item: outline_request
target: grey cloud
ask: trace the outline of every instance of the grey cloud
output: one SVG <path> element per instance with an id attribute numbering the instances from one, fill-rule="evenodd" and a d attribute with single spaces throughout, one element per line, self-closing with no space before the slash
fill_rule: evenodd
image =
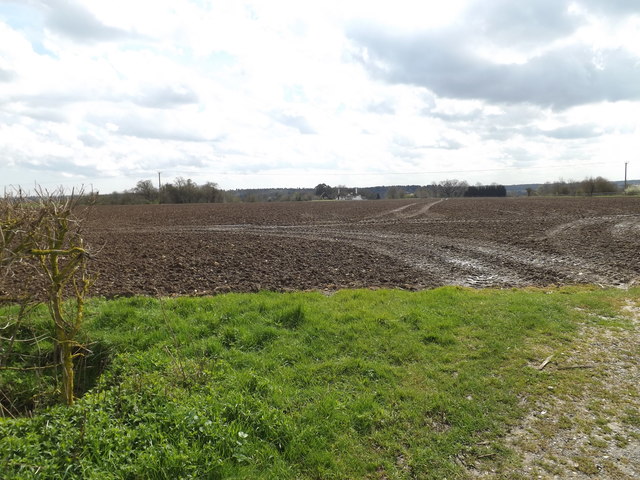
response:
<path id="1" fill-rule="evenodd" d="M 580 18 L 569 13 L 569 0 L 539 0 L 520 2 L 509 0 L 479 0 L 472 5 L 466 15 L 466 22 L 470 27 L 470 35 L 481 35 L 502 43 L 529 45 L 538 44 L 559 38 L 567 35 L 574 31 L 582 22 Z"/>
<path id="2" fill-rule="evenodd" d="M 525 148 L 515 147 L 503 149 L 502 153 L 505 154 L 509 161 L 508 163 L 510 167 L 515 168 L 525 168 L 530 167 L 534 165 L 540 160 L 538 155 Z"/>
<path id="3" fill-rule="evenodd" d="M 275 120 L 284 125 L 298 130 L 302 134 L 315 134 L 317 133 L 309 123 L 305 117 L 301 116 L 294 115 L 290 115 L 278 112 L 272 115 Z"/>
<path id="4" fill-rule="evenodd" d="M 454 139 L 442 137 L 433 148 L 439 149 L 450 150 L 456 150 L 464 147 L 464 144 Z"/>
<path id="5" fill-rule="evenodd" d="M 504 141 L 519 137 L 522 138 L 528 138 L 546 136 L 550 137 L 554 134 L 555 130 L 544 131 L 534 125 L 525 122 L 521 123 L 515 123 L 510 125 L 500 121 L 494 121 L 487 119 L 474 127 L 476 132 L 480 134 L 483 139 L 490 140 Z M 557 132 L 558 136 L 563 133 Z M 561 128 L 557 130 L 563 130 Z"/>
<path id="6" fill-rule="evenodd" d="M 182 105 L 197 103 L 199 99 L 198 95 L 190 88 L 186 86 L 165 86 L 167 87 L 153 88 L 146 91 L 134 99 L 134 103 L 143 106 L 153 108 L 169 108 Z"/>
<path id="7" fill-rule="evenodd" d="M 577 3 L 585 6 L 589 9 L 598 13 L 605 13 L 617 15 L 632 14 L 640 15 L 640 5 L 637 0 L 579 0 Z"/>
<path id="8" fill-rule="evenodd" d="M 72 103 L 96 100 L 100 96 L 97 94 L 91 95 L 91 93 L 82 91 L 66 92 L 61 92 L 51 91 L 32 95 L 23 95 L 11 97 L 11 101 L 23 103 L 34 108 L 48 108 L 55 109 Z"/>
<path id="9" fill-rule="evenodd" d="M 38 160 L 28 160 L 23 163 L 31 170 L 36 171 L 54 172 L 57 174 L 67 174 L 73 176 L 83 176 L 89 178 L 94 178 L 99 177 L 101 173 L 97 167 L 93 165 L 77 165 L 74 161 L 69 159 L 51 156 L 43 158 L 39 156 Z"/>
<path id="10" fill-rule="evenodd" d="M 138 115 L 131 115 L 126 117 L 114 118 L 110 118 L 97 115 L 89 115 L 86 120 L 93 124 L 102 127 L 110 123 L 117 126 L 116 134 L 144 139 L 167 140 L 171 141 L 192 142 L 216 142 L 221 140 L 224 136 L 219 136 L 215 138 L 209 138 L 194 131 L 187 126 L 180 124 L 177 120 L 170 116 L 164 116 L 146 117 Z"/>
<path id="11" fill-rule="evenodd" d="M 516 137 L 532 138 L 542 136 L 562 140 L 587 139 L 594 138 L 605 134 L 594 125 L 569 125 L 549 130 L 544 130 L 537 127 L 526 125 L 512 127 L 492 125 L 480 130 L 483 138 L 497 140 L 507 140 Z"/>
<path id="12" fill-rule="evenodd" d="M 359 59 L 373 75 L 389 82 L 422 86 L 440 96 L 463 99 L 478 99 L 505 104 L 530 104 L 557 109 L 602 101 L 635 100 L 640 98 L 640 58 L 625 49 L 597 51 L 586 45 L 561 46 L 531 58 L 523 64 L 500 64 L 481 56 L 473 49 L 479 45 L 483 51 L 504 48 L 531 52 L 534 47 L 551 45 L 552 41 L 568 37 L 589 19 L 570 10 L 571 0 L 540 0 L 521 2 L 510 0 L 475 0 L 457 23 L 447 28 L 408 34 L 370 25 L 354 24 L 346 32 L 362 53 Z M 611 22 L 617 14 L 640 14 L 640 3 L 636 0 L 576 0 L 589 12 Z"/>
<path id="13" fill-rule="evenodd" d="M 479 120 L 483 117 L 483 113 L 482 109 L 476 109 L 470 112 L 458 113 L 445 112 L 435 111 L 431 109 L 427 108 L 422 111 L 423 115 L 432 117 L 440 119 L 447 122 L 459 123 L 466 122 L 471 122 Z"/>
<path id="14" fill-rule="evenodd" d="M 529 103 L 557 109 L 602 101 L 634 100 L 640 98 L 640 65 L 637 58 L 625 50 L 610 50 L 599 52 L 598 59 L 592 50 L 586 47 L 566 47 L 543 54 L 523 64 L 497 64 L 475 56 L 464 47 L 462 39 L 457 39 L 441 32 L 429 32 L 411 36 L 399 36 L 369 29 L 361 30 L 351 32 L 352 39 L 367 50 L 369 58 L 363 55 L 361 60 L 373 75 L 393 83 L 410 84 L 424 87 L 441 96 L 463 99 L 481 99 L 491 102 L 511 104 L 518 103 Z"/>
<path id="15" fill-rule="evenodd" d="M 416 148 L 417 146 L 415 142 L 411 139 L 407 137 L 400 135 L 395 135 L 392 141 L 395 145 L 402 147 Z"/>
<path id="16" fill-rule="evenodd" d="M 35 108 L 59 108 L 74 103 L 101 100 L 111 102 L 131 101 L 137 105 L 156 109 L 170 108 L 182 105 L 197 103 L 199 99 L 198 95 L 188 86 L 170 86 L 149 88 L 137 95 L 127 97 L 105 90 L 99 91 L 88 85 L 86 89 L 71 91 L 52 91 L 39 93 L 35 95 L 28 95 L 14 96 L 9 99 L 14 102 L 20 102 Z"/>
<path id="17" fill-rule="evenodd" d="M 406 161 L 410 161 L 424 157 L 423 156 L 423 147 L 418 145 L 410 138 L 400 135 L 396 135 L 389 144 L 388 149 L 391 154 L 395 157 L 401 158 Z"/>
<path id="18" fill-rule="evenodd" d="M 389 147 L 389 151 L 398 157 L 408 160 L 423 158 L 425 154 L 425 150 L 433 149 L 450 150 L 455 150 L 463 147 L 463 144 L 451 138 L 443 136 L 436 142 L 432 144 L 416 144 L 412 139 L 402 136 L 397 135 L 392 140 Z"/>
<path id="19" fill-rule="evenodd" d="M 414 160 L 415 159 L 419 159 L 423 157 L 423 153 L 421 150 L 398 146 L 399 145 L 392 144 L 389 148 L 389 152 L 393 154 L 394 157 L 400 158 L 406 161 Z"/>
<path id="20" fill-rule="evenodd" d="M 81 134 L 83 135 L 79 135 L 78 139 L 86 146 L 96 148 L 103 146 L 105 142 L 98 138 L 92 135 L 88 134 Z"/>
<path id="21" fill-rule="evenodd" d="M 529 125 L 545 118 L 545 113 L 535 106 L 523 104 L 518 104 L 514 105 L 504 105 L 499 113 L 493 113 L 486 115 L 487 121 L 494 125 L 513 127 L 515 125 Z"/>
<path id="22" fill-rule="evenodd" d="M 539 136 L 540 132 L 534 125 L 539 121 L 545 118 L 545 113 L 538 108 L 528 105 L 509 105 L 503 107 L 501 112 L 487 114 L 483 112 L 476 120 L 470 121 L 466 127 L 467 133 L 476 133 L 486 140 L 506 140 L 516 137 L 522 137 Z"/>
<path id="23" fill-rule="evenodd" d="M 606 133 L 593 124 L 569 125 L 549 130 L 543 130 L 538 127 L 526 124 L 515 124 L 511 126 L 506 125 L 499 122 L 492 122 L 488 120 L 474 124 L 474 131 L 480 134 L 484 139 L 501 141 L 511 139 L 515 137 L 529 138 L 540 137 L 542 136 L 560 140 L 574 140 L 595 138 Z"/>
<path id="24" fill-rule="evenodd" d="M 59 123 L 63 123 L 68 121 L 67 116 L 58 109 L 53 109 L 41 108 L 39 109 L 29 109 L 20 113 L 23 115 L 36 120 Z"/>
<path id="25" fill-rule="evenodd" d="M 552 129 L 543 130 L 537 125 L 546 118 L 545 112 L 535 107 L 528 105 L 510 105 L 501 108 L 499 112 L 478 108 L 469 112 L 457 113 L 453 112 L 425 111 L 426 115 L 441 119 L 460 132 L 480 135 L 483 139 L 501 141 L 517 138 L 524 138 L 547 137 L 561 140 L 582 139 L 588 139 L 603 135 L 605 132 L 594 123 L 567 125 Z M 452 146 L 461 147 L 455 140 Z"/>
<path id="26" fill-rule="evenodd" d="M 570 125 L 547 131 L 540 131 L 540 133 L 551 138 L 562 139 L 582 139 L 600 136 L 604 133 L 594 125 L 590 124 L 584 125 Z"/>
<path id="27" fill-rule="evenodd" d="M 7 70 L 0 68 L 0 82 L 10 82 L 17 78 L 17 74 L 13 71 Z"/>
<path id="28" fill-rule="evenodd" d="M 61 123 L 67 121 L 68 119 L 63 109 L 59 108 L 58 104 L 51 105 L 45 102 L 34 101 L 32 97 L 27 97 L 11 96 L 0 100 L 0 105 L 5 105 L 4 110 L 6 114 L 10 112 L 13 117 L 28 117 L 37 120 Z"/>
<path id="29" fill-rule="evenodd" d="M 527 131 L 520 128 L 505 128 L 489 125 L 478 129 L 479 133 L 484 140 L 490 140 L 503 141 L 511 139 L 515 136 L 522 135 L 527 133 Z"/>
<path id="30" fill-rule="evenodd" d="M 129 32 L 103 24 L 88 10 L 76 1 L 70 0 L 42 0 L 41 4 L 48 8 L 46 19 L 46 26 L 51 29 L 75 40 L 92 42 L 113 41 L 136 36 Z"/>

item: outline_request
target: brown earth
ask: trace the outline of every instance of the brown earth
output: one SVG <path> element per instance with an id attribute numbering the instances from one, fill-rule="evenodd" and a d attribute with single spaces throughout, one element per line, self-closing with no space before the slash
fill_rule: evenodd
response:
<path id="1" fill-rule="evenodd" d="M 231 291 L 334 290 L 340 288 L 370 288 L 389 287 L 419 289 L 451 284 L 478 287 L 513 287 L 589 283 L 620 286 L 631 284 L 640 276 L 640 198 L 509 198 L 501 199 L 397 200 L 350 202 L 303 202 L 281 203 L 120 206 L 97 206 L 86 224 L 87 239 L 95 255 L 93 268 L 100 274 L 93 293 L 108 296 L 139 294 L 164 295 L 180 294 L 197 295 Z"/>

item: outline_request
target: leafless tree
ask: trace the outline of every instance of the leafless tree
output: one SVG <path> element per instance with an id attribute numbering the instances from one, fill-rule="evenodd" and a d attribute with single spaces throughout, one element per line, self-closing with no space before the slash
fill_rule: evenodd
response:
<path id="1" fill-rule="evenodd" d="M 467 189 L 469 184 L 465 181 L 461 181 L 456 179 L 448 179 L 441 182 L 437 185 L 440 194 L 439 196 L 448 198 L 451 197 L 462 197 Z"/>

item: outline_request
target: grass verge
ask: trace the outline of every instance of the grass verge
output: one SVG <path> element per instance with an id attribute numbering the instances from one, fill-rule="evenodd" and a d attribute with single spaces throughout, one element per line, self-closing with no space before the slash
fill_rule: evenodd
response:
<path id="1" fill-rule="evenodd" d="M 501 438 L 524 415 L 528 397 L 546 395 L 550 386 L 562 391 L 566 384 L 551 385 L 548 373 L 530 367 L 540 364 L 547 354 L 560 351 L 575 341 L 577 324 L 589 316 L 620 325 L 619 312 L 625 298 L 640 295 L 640 289 L 629 291 L 576 288 L 521 290 L 476 290 L 450 287 L 421 292 L 345 290 L 328 297 L 318 293 L 231 294 L 206 298 L 92 300 L 87 307 L 87 336 L 110 355 L 110 363 L 95 385 L 71 408 L 51 406 L 37 410 L 31 418 L 0 418 L 0 467 L 5 478 L 266 478 L 272 479 L 359 478 L 384 479 L 421 478 L 456 478 L 466 476 L 468 465 L 491 458 L 509 459 L 509 452 Z M 15 389 L 16 375 L 0 370 L 0 390 Z"/>

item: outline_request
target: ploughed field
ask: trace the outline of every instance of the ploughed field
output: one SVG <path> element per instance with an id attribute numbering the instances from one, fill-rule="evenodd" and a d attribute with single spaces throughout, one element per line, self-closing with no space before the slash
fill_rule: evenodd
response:
<path id="1" fill-rule="evenodd" d="M 180 294 L 197 295 L 233 291 L 288 290 L 333 290 L 341 288 L 390 287 L 418 289 L 447 285 L 482 287 L 513 287 L 594 283 L 608 286 L 630 284 L 640 277 L 640 198 L 505 198 L 483 199 L 344 201 L 238 204 L 155 205 L 135 206 L 99 206 L 93 209 L 86 224 L 85 236 L 95 255 L 91 268 L 99 274 L 93 293 L 106 296 L 140 294 L 163 295 Z"/>

